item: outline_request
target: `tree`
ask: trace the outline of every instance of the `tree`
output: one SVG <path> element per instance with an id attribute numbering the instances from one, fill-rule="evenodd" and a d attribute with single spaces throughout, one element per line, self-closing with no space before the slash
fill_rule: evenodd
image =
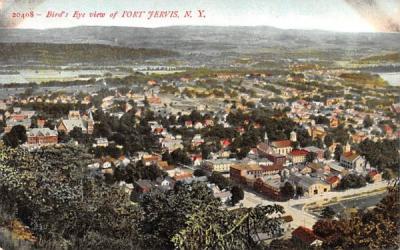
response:
<path id="1" fill-rule="evenodd" d="M 303 196 L 304 195 L 304 191 L 302 187 L 300 186 L 296 186 L 296 196 L 299 197 Z"/>
<path id="2" fill-rule="evenodd" d="M 336 213 L 335 212 L 331 207 L 328 206 L 326 207 L 322 210 L 321 215 L 323 218 L 330 219 L 334 217 Z"/>
<path id="3" fill-rule="evenodd" d="M 117 185 L 106 185 L 102 179 L 94 178 L 86 166 L 93 161 L 93 156 L 86 153 L 85 148 L 68 145 L 64 145 L 57 147 L 44 147 L 30 151 L 20 148 L 13 149 L 0 146 L 0 203 L 3 211 L 14 215 L 27 226 L 39 239 L 37 243 L 39 248 L 47 249 L 62 246 L 66 246 L 76 249 L 86 249 L 98 246 L 102 247 L 106 246 L 118 249 L 124 247 L 137 248 L 139 244 L 137 226 L 140 217 L 138 209 L 130 204 L 128 195 Z"/>
<path id="4" fill-rule="evenodd" d="M 154 249 L 173 249 L 172 237 L 177 234 L 188 225 L 187 218 L 189 218 L 203 207 L 208 207 L 218 214 L 218 208 L 221 204 L 219 200 L 213 196 L 212 191 L 203 183 L 198 182 L 191 185 L 184 184 L 176 185 L 174 189 L 169 191 L 163 192 L 156 189 L 145 195 L 139 205 L 143 210 L 143 217 L 140 223 L 140 229 L 144 242 L 144 247 Z"/>
<path id="5" fill-rule="evenodd" d="M 223 190 L 228 188 L 232 185 L 231 184 L 230 180 L 226 178 L 219 172 L 213 171 L 211 175 L 208 180 L 212 183 L 216 184 L 219 188 L 219 189 Z"/>
<path id="6" fill-rule="evenodd" d="M 329 134 L 327 135 L 326 135 L 324 139 L 324 144 L 325 142 L 326 147 L 330 147 L 333 143 L 333 139 L 331 135 Z"/>
<path id="7" fill-rule="evenodd" d="M 340 182 L 338 188 L 344 190 L 344 189 L 355 188 L 359 188 L 365 186 L 366 186 L 366 179 L 362 176 L 361 176 L 354 174 L 351 174 L 344 176 Z"/>
<path id="8" fill-rule="evenodd" d="M 261 248 L 260 241 L 258 237 L 260 233 L 268 234 L 272 236 L 282 234 L 281 223 L 278 217 L 270 215 L 283 213 L 283 208 L 278 205 L 269 205 L 267 206 L 260 206 L 253 208 L 245 208 L 234 211 L 217 209 L 210 206 L 202 206 L 194 213 L 190 215 L 185 227 L 180 230 L 172 239 L 176 248 L 181 249 L 256 249 Z"/>
<path id="9" fill-rule="evenodd" d="M 371 127 L 373 124 L 374 123 L 371 117 L 369 116 L 371 115 L 368 115 L 364 118 L 363 123 L 364 127 L 367 128 Z"/>
<path id="10" fill-rule="evenodd" d="M 3 136 L 3 141 L 6 146 L 14 147 L 14 148 L 26 142 L 27 140 L 26 130 L 24 126 L 20 125 L 15 125 L 17 126 L 12 127 L 11 131 Z"/>
<path id="11" fill-rule="evenodd" d="M 334 152 L 334 158 L 336 161 L 340 161 L 340 158 L 343 153 L 343 148 L 341 144 L 337 144 Z"/>
<path id="12" fill-rule="evenodd" d="M 197 177 L 205 176 L 208 174 L 202 169 L 195 169 L 193 173 L 193 175 Z"/>
<path id="13" fill-rule="evenodd" d="M 399 187 L 396 185 L 389 188 L 389 193 L 375 208 L 364 213 L 359 213 L 352 215 L 349 219 L 332 220 L 328 219 L 318 221 L 313 227 L 314 232 L 319 236 L 324 238 L 323 249 L 398 249 L 400 246 L 400 241 L 398 229 L 400 225 L 400 215 L 398 212 L 400 208 Z"/>
<path id="14" fill-rule="evenodd" d="M 327 160 L 329 160 L 333 157 L 331 156 L 332 154 L 329 149 L 328 149 L 324 151 L 324 158 Z"/>
<path id="15" fill-rule="evenodd" d="M 236 185 L 231 188 L 232 197 L 231 199 L 232 205 L 236 205 L 240 200 L 243 200 L 244 196 L 244 192 L 242 188 L 238 186 L 237 187 Z"/>
<path id="16" fill-rule="evenodd" d="M 306 155 L 305 159 L 307 163 L 311 163 L 317 158 L 317 154 L 314 152 L 310 152 Z"/>
<path id="17" fill-rule="evenodd" d="M 292 198 L 293 198 L 293 197 L 295 193 L 295 191 L 293 185 L 289 182 L 285 182 L 285 183 L 280 189 L 280 191 L 284 199 L 288 200 Z"/>

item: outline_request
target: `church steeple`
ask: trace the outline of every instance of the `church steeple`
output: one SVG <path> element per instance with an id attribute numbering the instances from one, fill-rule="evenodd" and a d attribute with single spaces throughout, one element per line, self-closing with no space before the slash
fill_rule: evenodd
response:
<path id="1" fill-rule="evenodd" d="M 267 133 L 268 132 L 265 132 L 264 137 L 264 143 L 269 144 L 269 139 Z"/>

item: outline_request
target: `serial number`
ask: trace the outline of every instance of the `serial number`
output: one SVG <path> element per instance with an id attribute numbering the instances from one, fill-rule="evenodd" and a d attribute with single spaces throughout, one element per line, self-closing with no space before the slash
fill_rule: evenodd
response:
<path id="1" fill-rule="evenodd" d="M 35 14 L 34 13 L 33 11 L 28 11 L 30 12 L 13 12 L 12 14 L 12 18 L 23 18 L 21 19 L 29 18 L 33 18 Z"/>

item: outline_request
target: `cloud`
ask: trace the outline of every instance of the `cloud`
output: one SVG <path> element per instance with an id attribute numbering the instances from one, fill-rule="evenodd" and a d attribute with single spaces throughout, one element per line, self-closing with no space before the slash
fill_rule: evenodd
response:
<path id="1" fill-rule="evenodd" d="M 398 16 L 394 16 L 390 15 L 388 11 L 380 5 L 378 1 L 374 0 L 345 0 L 347 4 L 348 4 L 354 9 L 367 21 L 374 27 L 376 31 L 385 32 L 400 32 L 400 21 Z"/>

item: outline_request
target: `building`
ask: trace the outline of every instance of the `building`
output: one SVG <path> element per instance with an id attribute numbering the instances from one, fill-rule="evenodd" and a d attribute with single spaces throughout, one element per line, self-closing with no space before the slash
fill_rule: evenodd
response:
<path id="1" fill-rule="evenodd" d="M 278 141 L 274 141 L 270 143 L 272 144 L 270 145 L 273 151 L 277 154 L 278 154 L 286 156 L 292 151 L 292 142 L 289 140 L 282 140 Z"/>
<path id="2" fill-rule="evenodd" d="M 230 178 L 234 181 L 245 184 L 251 184 L 258 178 L 262 176 L 263 171 L 261 167 L 256 164 L 235 164 L 230 167 Z"/>
<path id="3" fill-rule="evenodd" d="M 259 178 L 254 182 L 253 186 L 254 190 L 274 200 L 278 201 L 282 199 L 280 189 L 281 183 L 279 174 L 276 178 L 272 178 L 268 177 Z"/>
<path id="4" fill-rule="evenodd" d="M 364 169 L 366 165 L 366 160 L 362 157 L 356 153 L 352 152 L 346 152 L 342 154 L 340 158 L 340 164 L 344 167 L 350 169 L 352 169 L 358 172 L 363 172 Z"/>
<path id="5" fill-rule="evenodd" d="M 58 132 L 54 130 L 52 130 L 48 128 L 34 128 L 32 129 L 31 129 L 26 132 L 27 136 L 27 144 L 32 145 L 46 145 L 57 144 L 58 142 Z"/>
<path id="6" fill-rule="evenodd" d="M 307 228 L 302 226 L 297 227 L 292 233 L 292 239 L 296 242 L 305 247 L 303 249 L 307 249 L 311 247 L 316 247 L 321 246 L 323 242 L 321 238 L 316 235 L 315 234 L 312 229 Z"/>
<path id="7" fill-rule="evenodd" d="M 310 146 L 303 148 L 303 149 L 310 153 L 315 153 L 318 160 L 323 160 L 324 158 L 324 150 L 314 146 Z"/>
<path id="8" fill-rule="evenodd" d="M 265 157 L 272 162 L 273 162 L 274 166 L 275 164 L 278 165 L 284 165 L 286 161 L 286 157 L 282 155 L 274 153 L 268 153 L 270 154 L 266 154 Z"/>
<path id="9" fill-rule="evenodd" d="M 227 174 L 230 170 L 230 167 L 237 162 L 236 161 L 235 159 L 216 159 L 214 160 L 208 160 L 204 161 L 203 166 L 205 168 L 209 170 L 210 171 L 223 172 L 227 172 Z"/>
<path id="10" fill-rule="evenodd" d="M 294 175 L 290 177 L 290 181 L 294 184 L 294 186 L 300 187 L 304 190 L 304 195 L 309 197 L 331 191 L 331 186 L 327 183 L 322 181 L 318 178 L 314 178 L 307 176 L 298 176 Z"/>
<path id="11" fill-rule="evenodd" d="M 288 159 L 294 164 L 304 163 L 306 161 L 306 157 L 308 153 L 308 151 L 301 149 L 296 149 L 294 150 L 288 154 Z"/>

